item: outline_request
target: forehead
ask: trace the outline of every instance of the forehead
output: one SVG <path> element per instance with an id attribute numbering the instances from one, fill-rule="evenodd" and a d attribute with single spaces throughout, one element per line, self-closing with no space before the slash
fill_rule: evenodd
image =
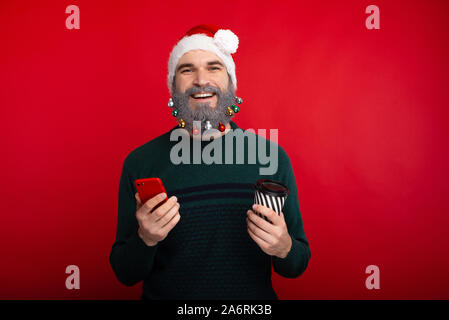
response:
<path id="1" fill-rule="evenodd" d="M 178 62 L 178 66 L 185 63 L 190 63 L 196 65 L 207 65 L 208 62 L 217 60 L 219 61 L 224 65 L 223 61 L 214 53 L 213 52 L 199 49 L 195 50 L 192 50 L 187 52 L 180 58 Z"/>

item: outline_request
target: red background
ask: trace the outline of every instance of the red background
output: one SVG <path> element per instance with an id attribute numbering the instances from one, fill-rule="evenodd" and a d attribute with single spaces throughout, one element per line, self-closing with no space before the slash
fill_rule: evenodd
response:
<path id="1" fill-rule="evenodd" d="M 300 278 L 292 280 L 273 275 L 274 286 L 281 299 L 449 299 L 448 181 L 449 57 L 447 16 L 449 7 L 446 1 L 221 1 L 185 1 L 23 1 L 1 0 L 0 5 L 0 138 L 1 148 L 0 299 L 134 299 L 140 297 L 141 286 L 125 287 L 116 280 L 108 261 L 109 252 L 115 237 L 118 185 L 123 160 L 129 151 L 166 131 L 175 124 L 167 104 L 169 95 L 166 85 L 168 55 L 178 37 L 197 23 L 214 23 L 233 30 L 240 38 L 240 47 L 234 57 L 237 67 L 238 95 L 245 100 L 235 121 L 243 128 L 279 128 L 279 142 L 291 157 L 298 185 L 301 211 L 312 254 L 308 269 Z M 65 29 L 65 7 L 74 3 L 80 7 L 80 30 Z M 370 3 L 380 7 L 380 30 L 367 30 L 365 9 Z M 72 263 L 80 268 L 80 290 L 67 290 L 65 268 Z M 365 268 L 372 263 L 380 268 L 380 290 L 367 290 Z"/>

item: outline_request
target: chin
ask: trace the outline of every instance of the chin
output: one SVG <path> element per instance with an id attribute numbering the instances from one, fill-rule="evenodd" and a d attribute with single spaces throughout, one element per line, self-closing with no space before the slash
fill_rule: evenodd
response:
<path id="1" fill-rule="evenodd" d="M 197 103 L 192 106 L 192 105 L 189 106 L 193 109 L 191 110 L 196 110 L 197 107 L 204 108 L 209 108 L 214 109 L 216 108 L 216 104 L 210 102 L 207 102 L 203 103 Z"/>

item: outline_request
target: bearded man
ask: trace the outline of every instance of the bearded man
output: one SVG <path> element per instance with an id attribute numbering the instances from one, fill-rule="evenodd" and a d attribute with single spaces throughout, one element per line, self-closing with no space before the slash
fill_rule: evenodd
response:
<path id="1" fill-rule="evenodd" d="M 263 139 L 266 149 L 276 153 L 278 164 L 274 173 L 267 175 L 260 175 L 261 162 L 231 163 L 218 161 L 214 163 L 174 163 L 170 155 L 175 143 L 171 138 L 173 132 L 178 129 L 188 138 L 191 146 L 199 140 L 201 150 L 211 143 L 222 144 L 235 131 L 235 136 L 254 137 L 255 134 L 242 130 L 231 120 L 239 110 L 242 99 L 234 95 L 237 85 L 234 62 L 231 54 L 237 51 L 238 39 L 233 32 L 211 25 L 199 25 L 191 29 L 180 39 L 171 52 L 168 65 L 168 87 L 172 96 L 169 100 L 170 109 L 177 122 L 176 127 L 130 152 L 124 161 L 119 186 L 118 218 L 116 239 L 110 254 L 110 263 L 119 281 L 129 287 L 143 281 L 141 299 L 278 299 L 271 282 L 271 266 L 282 277 L 297 278 L 306 270 L 310 257 L 310 249 L 305 234 L 299 208 L 296 183 L 289 157 L 281 147 L 267 139 Z M 279 213 L 263 201 L 255 204 L 255 182 L 262 178 L 274 180 L 286 186 L 290 192 Z M 160 177 L 170 198 L 164 204 L 158 205 L 168 195 L 160 194 L 142 203 L 134 183 L 137 178 Z M 232 160 L 240 153 L 233 145 L 231 149 L 225 147 L 219 157 L 224 159 L 230 152 Z M 258 149 L 247 139 L 244 152 Z"/>

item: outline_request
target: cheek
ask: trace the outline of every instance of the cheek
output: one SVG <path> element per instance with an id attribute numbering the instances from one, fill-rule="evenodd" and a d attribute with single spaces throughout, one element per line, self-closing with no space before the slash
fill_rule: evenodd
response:
<path id="1" fill-rule="evenodd" d="M 189 88 L 188 84 L 189 80 L 183 77 L 178 77 L 175 82 L 176 84 L 176 88 L 177 88 L 179 92 L 185 93 L 185 91 Z"/>
<path id="2" fill-rule="evenodd" d="M 228 86 L 228 82 L 229 82 L 227 77 L 223 79 L 221 76 L 220 78 L 216 80 L 216 82 L 223 93 L 224 92 L 227 90 Z"/>

